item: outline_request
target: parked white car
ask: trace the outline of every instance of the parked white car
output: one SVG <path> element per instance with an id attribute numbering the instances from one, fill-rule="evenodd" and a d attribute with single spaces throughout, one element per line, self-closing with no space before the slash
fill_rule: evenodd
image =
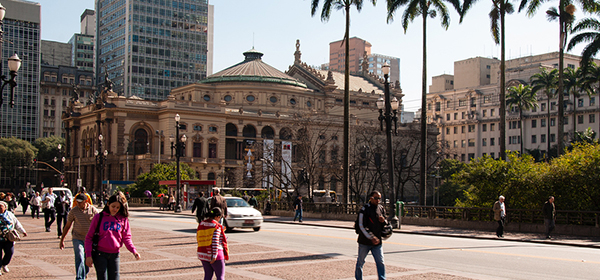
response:
<path id="1" fill-rule="evenodd" d="M 259 231 L 263 221 L 262 213 L 260 212 L 248 204 L 244 199 L 237 197 L 225 197 L 227 205 L 227 218 L 225 219 L 224 226 L 226 226 L 227 231 L 230 231 L 234 228 L 251 228 L 255 231 Z M 210 198 L 209 201 L 210 204 Z"/>

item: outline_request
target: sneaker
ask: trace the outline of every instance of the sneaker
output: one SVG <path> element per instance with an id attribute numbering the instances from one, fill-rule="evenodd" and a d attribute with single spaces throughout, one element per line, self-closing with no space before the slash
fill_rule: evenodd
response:
<path id="1" fill-rule="evenodd" d="M 6 273 L 8 273 L 10 271 L 7 266 L 8 265 L 4 265 L 3 267 L 2 265 L 2 271 Z"/>
<path id="2" fill-rule="evenodd" d="M 46 232 L 50 232 L 51 230 L 47 228 L 46 231 Z"/>

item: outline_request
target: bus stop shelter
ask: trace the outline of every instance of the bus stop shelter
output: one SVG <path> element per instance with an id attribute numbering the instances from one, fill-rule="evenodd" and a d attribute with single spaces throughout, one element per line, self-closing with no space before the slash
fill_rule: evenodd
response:
<path id="1" fill-rule="evenodd" d="M 216 180 L 181 180 L 182 202 L 182 208 L 185 209 L 191 208 L 194 200 L 197 196 L 199 192 L 203 191 L 208 198 L 208 195 L 216 185 Z M 169 196 L 174 195 L 177 197 L 177 180 L 167 180 L 165 181 L 159 181 L 159 185 L 166 185 L 168 188 L 168 192 Z"/>

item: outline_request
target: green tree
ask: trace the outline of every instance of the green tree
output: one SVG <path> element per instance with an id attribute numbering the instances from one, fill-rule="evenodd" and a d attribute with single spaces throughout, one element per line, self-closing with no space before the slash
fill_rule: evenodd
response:
<path id="1" fill-rule="evenodd" d="M 491 32 L 495 43 L 500 45 L 501 53 L 500 76 L 500 92 L 499 96 L 500 102 L 500 157 L 502 160 L 506 160 L 506 106 L 505 108 L 506 101 L 505 60 L 505 18 L 507 14 L 511 14 L 515 11 L 513 5 L 507 0 L 492 0 L 492 9 L 489 13 L 491 24 Z M 477 0 L 465 0 L 462 5 L 461 18 L 461 23 L 466 13 Z"/>
<path id="2" fill-rule="evenodd" d="M 582 58 L 580 64 L 586 74 L 588 71 L 590 66 L 599 67 L 593 62 L 592 58 L 600 51 L 600 22 L 597 18 L 589 18 L 585 18 L 578 22 L 572 29 L 572 33 L 576 34 L 569 42 L 567 48 L 568 52 L 581 43 L 587 43 L 581 54 Z M 595 12 L 595 16 L 600 16 L 600 11 Z"/>
<path id="3" fill-rule="evenodd" d="M 440 206 L 455 206 L 456 202 L 465 200 L 465 189 L 463 184 L 459 184 L 451 180 L 454 175 L 459 173 L 465 168 L 466 164 L 454 159 L 445 159 L 440 162 L 440 172 L 442 183 L 439 190 Z"/>
<path id="4" fill-rule="evenodd" d="M 15 137 L 8 138 L 0 138 L 0 168 L 4 170 L 3 174 L 7 174 L 11 179 L 10 185 L 12 190 L 18 189 L 17 180 L 20 176 L 23 170 L 32 167 L 33 160 L 38 151 L 32 144 L 24 140 L 19 139 Z"/>
<path id="5" fill-rule="evenodd" d="M 507 96 L 506 101 L 507 106 L 516 106 L 519 112 L 520 132 L 520 152 L 522 155 L 524 151 L 523 148 L 523 126 L 523 110 L 529 110 L 538 106 L 537 101 L 537 97 L 535 93 L 533 93 L 531 87 L 527 85 L 520 84 L 517 86 L 509 87 L 508 92 L 509 92 Z"/>
<path id="6" fill-rule="evenodd" d="M 52 137 L 39 138 L 35 140 L 33 144 L 38 150 L 37 157 L 38 161 L 41 161 L 49 163 L 53 162 L 53 159 L 59 155 L 58 145 L 61 145 L 62 152 L 66 151 L 65 139 L 57 136 L 50 136 Z"/>
<path id="7" fill-rule="evenodd" d="M 551 105 L 550 100 L 554 97 L 558 83 L 558 70 L 554 69 L 550 71 L 543 67 L 540 67 L 540 72 L 535 74 L 531 77 L 532 93 L 537 94 L 538 91 L 543 90 L 548 100 L 547 105 L 547 145 L 548 159 L 551 147 L 550 134 L 550 109 Z"/>
<path id="8" fill-rule="evenodd" d="M 176 168 L 177 166 L 175 162 L 167 163 L 155 164 L 150 172 L 139 175 L 135 184 L 129 186 L 126 191 L 128 191 L 132 197 L 145 197 L 144 192 L 147 190 L 151 191 L 154 197 L 161 193 L 167 193 L 167 187 L 159 185 L 159 181 L 170 180 L 176 180 Z M 196 179 L 196 172 L 185 163 L 180 163 L 181 180 Z"/>
<path id="9" fill-rule="evenodd" d="M 564 75 L 564 84 L 565 94 L 573 96 L 573 135 L 577 132 L 577 116 L 578 100 L 582 95 L 583 92 L 591 96 L 592 90 L 590 86 L 587 82 L 587 78 L 584 74 L 581 67 L 575 70 L 571 68 L 566 68 Z"/>
<path id="10" fill-rule="evenodd" d="M 458 13 L 461 14 L 461 8 L 458 0 L 387 0 L 387 19 L 388 23 L 393 21 L 394 15 L 399 8 L 406 6 L 402 16 L 402 24 L 405 34 L 407 30 L 409 23 L 414 21 L 416 17 L 422 16 L 422 92 L 421 101 L 422 105 L 421 110 L 421 144 L 420 148 L 421 152 L 420 165 L 421 169 L 419 197 L 419 205 L 425 205 L 425 190 L 427 178 L 426 179 L 427 153 L 427 108 L 426 104 L 427 86 L 427 46 L 426 42 L 427 26 L 427 17 L 435 18 L 439 13 L 442 27 L 447 30 L 450 23 L 450 17 L 448 9 L 444 2 L 451 3 Z"/>
<path id="11" fill-rule="evenodd" d="M 345 44 L 345 75 L 344 98 L 344 136 L 343 177 L 344 198 L 347 202 L 348 198 L 347 190 L 349 185 L 349 138 L 350 120 L 349 106 L 350 102 L 349 91 L 350 86 L 349 77 L 349 67 L 350 63 L 349 54 L 349 45 L 348 40 L 350 39 L 349 35 L 350 23 L 350 10 L 353 5 L 360 12 L 362 8 L 363 0 L 324 0 L 321 15 L 321 20 L 325 22 L 329 20 L 332 9 L 340 10 L 344 10 L 346 16 L 345 21 L 345 33 L 343 41 Z M 312 0 L 311 5 L 311 16 L 315 15 L 318 9 L 320 0 Z M 372 4 L 376 5 L 376 0 L 371 0 Z"/>

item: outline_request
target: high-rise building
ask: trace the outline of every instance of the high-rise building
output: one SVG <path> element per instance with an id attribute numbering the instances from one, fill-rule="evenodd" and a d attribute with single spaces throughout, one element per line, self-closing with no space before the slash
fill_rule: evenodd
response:
<path id="1" fill-rule="evenodd" d="M 38 113 L 39 107 L 39 84 L 40 62 L 40 36 L 41 8 L 40 4 L 21 0 L 3 0 L 2 5 L 7 9 L 2 28 L 3 32 L 2 51 L 0 58 L 2 62 L 2 73 L 8 75 L 7 58 L 16 53 L 23 61 L 16 78 L 17 86 L 14 90 L 14 99 L 15 105 L 11 108 L 9 104 L 10 92 L 7 86 L 2 93 L 4 102 L 0 109 L 0 137 L 15 137 L 32 142 L 38 137 L 39 133 L 38 129 L 39 125 Z"/>
<path id="2" fill-rule="evenodd" d="M 71 59 L 72 55 L 71 50 L 71 45 L 67 43 L 58 42 L 54 41 L 42 40 L 40 46 L 41 65 L 60 65 L 71 66 Z"/>
<path id="3" fill-rule="evenodd" d="M 94 50 L 96 25 L 95 21 L 96 21 L 95 11 L 86 9 L 80 17 L 81 27 L 80 33 L 77 33 L 72 36 L 68 43 L 71 47 L 71 61 L 68 65 L 73 66 L 86 71 L 94 71 Z M 66 65 L 68 64 L 52 64 L 55 65 Z"/>
<path id="4" fill-rule="evenodd" d="M 372 54 L 371 49 L 372 45 L 365 40 L 355 37 L 349 39 L 350 58 L 349 59 L 350 65 L 348 70 L 352 73 L 358 73 L 362 71 L 362 63 L 366 55 L 368 62 L 368 68 L 369 72 L 383 77 L 382 66 L 387 62 L 390 66 L 390 70 L 389 79 L 392 84 L 400 81 L 400 60 L 399 58 L 378 54 Z M 328 66 L 322 65 L 322 69 L 326 69 L 334 71 L 343 72 L 345 71 L 345 46 L 340 39 L 339 41 L 330 42 L 330 58 Z"/>
<path id="5" fill-rule="evenodd" d="M 96 61 L 96 84 L 103 84 L 106 73 L 114 85 L 113 89 L 117 94 L 127 96 L 136 96 L 149 100 L 163 100 L 167 98 L 171 89 L 202 80 L 212 71 L 207 68 L 212 64 L 212 41 L 209 33 L 212 29 L 212 11 L 207 0 L 187 0 L 171 1 L 97 0 L 96 5 L 97 20 Z"/>
<path id="6" fill-rule="evenodd" d="M 80 22 L 81 26 L 80 29 L 80 33 L 86 35 L 90 35 L 95 36 L 96 32 L 96 15 L 94 10 L 86 9 L 82 14 L 80 17 Z"/>

